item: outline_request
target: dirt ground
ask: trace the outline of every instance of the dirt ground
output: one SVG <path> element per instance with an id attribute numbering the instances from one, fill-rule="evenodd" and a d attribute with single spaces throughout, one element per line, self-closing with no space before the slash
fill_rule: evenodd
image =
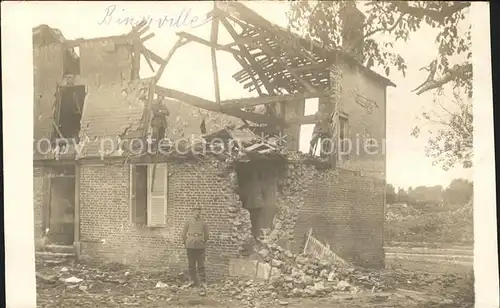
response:
<path id="1" fill-rule="evenodd" d="M 330 307 L 403 307 L 407 308 L 418 307 L 473 307 L 473 276 L 471 271 L 467 270 L 443 273 L 410 271 L 400 268 L 396 268 L 374 271 L 362 269 L 353 273 L 353 277 L 349 282 L 353 287 L 349 292 L 332 292 L 316 297 L 287 298 L 272 292 L 272 287 L 263 282 L 254 282 L 243 279 L 233 280 L 229 283 L 211 284 L 205 290 L 186 288 L 183 277 L 169 277 L 164 273 L 139 272 L 118 264 L 110 264 L 98 267 L 82 264 L 72 264 L 49 266 L 37 264 L 37 307 L 44 307 L 184 307 L 299 307 L 303 308 Z"/>

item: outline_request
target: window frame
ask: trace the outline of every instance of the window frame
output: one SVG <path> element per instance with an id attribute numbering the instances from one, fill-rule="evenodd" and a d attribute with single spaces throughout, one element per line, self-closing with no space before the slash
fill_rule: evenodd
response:
<path id="1" fill-rule="evenodd" d="M 131 224 L 139 225 L 151 228 L 164 227 L 167 225 L 168 193 L 168 163 L 135 163 L 129 165 L 129 175 L 130 179 L 129 190 L 129 220 Z M 152 199 L 153 171 L 156 165 L 160 165 L 164 164 L 164 179 L 163 196 L 164 202 L 163 219 L 163 223 L 152 224 L 152 218 L 153 213 L 152 204 Z M 136 189 L 137 185 L 136 176 L 136 166 L 146 166 L 146 180 L 147 178 L 146 187 L 147 191 L 146 196 L 146 214 L 145 221 L 137 222 L 137 202 Z"/>

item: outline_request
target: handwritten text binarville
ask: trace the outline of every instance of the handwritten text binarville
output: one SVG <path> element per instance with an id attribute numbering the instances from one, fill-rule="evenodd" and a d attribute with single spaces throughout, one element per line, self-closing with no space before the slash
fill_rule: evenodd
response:
<path id="1" fill-rule="evenodd" d="M 112 24 L 123 25 L 136 25 L 142 21 L 145 20 L 149 26 L 158 26 L 158 28 L 167 27 L 183 28 L 187 27 L 196 28 L 201 26 L 212 20 L 212 17 L 209 13 L 202 17 L 193 15 L 190 8 L 184 8 L 178 14 L 177 12 L 171 13 L 166 13 L 161 16 L 144 15 L 134 16 L 133 13 L 128 12 L 124 9 L 118 9 L 116 5 L 110 5 L 104 9 L 104 16 L 98 20 L 98 25 L 108 25 Z"/>

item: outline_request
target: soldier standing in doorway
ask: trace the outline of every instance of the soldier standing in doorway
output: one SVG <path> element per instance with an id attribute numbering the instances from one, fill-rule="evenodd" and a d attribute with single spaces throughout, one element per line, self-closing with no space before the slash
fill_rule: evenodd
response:
<path id="1" fill-rule="evenodd" d="M 310 147 L 309 154 L 314 155 L 315 154 L 317 145 L 320 138 L 322 143 L 325 138 L 330 138 L 330 134 L 331 116 L 328 112 L 325 104 L 319 104 L 319 111 L 315 114 L 316 118 L 316 124 L 314 128 L 312 138 L 310 143 Z M 323 148 L 320 143 L 320 154 L 322 157 L 323 151 L 328 150 Z"/>
<path id="2" fill-rule="evenodd" d="M 201 281 L 202 286 L 206 286 L 205 263 L 205 250 L 209 237 L 209 233 L 207 225 L 201 216 L 201 206 L 195 206 L 193 210 L 193 217 L 185 224 L 182 236 L 182 239 L 187 251 L 188 267 L 191 280 L 190 286 L 197 287 Z M 200 279 L 198 281 L 198 274 Z"/>

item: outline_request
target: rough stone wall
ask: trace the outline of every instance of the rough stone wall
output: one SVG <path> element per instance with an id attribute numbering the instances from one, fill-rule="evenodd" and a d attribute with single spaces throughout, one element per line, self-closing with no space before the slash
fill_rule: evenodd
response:
<path id="1" fill-rule="evenodd" d="M 92 40 L 86 41 L 79 46 L 80 52 L 80 76 L 84 79 L 89 93 L 95 90 L 101 85 L 106 85 L 120 83 L 131 80 L 132 66 L 132 57 L 130 48 L 126 45 L 118 44 L 109 39 L 101 39 L 99 40 Z"/>
<path id="2" fill-rule="evenodd" d="M 54 44 L 36 48 L 33 49 L 34 68 L 34 137 L 35 141 L 44 138 L 50 138 L 53 128 L 52 123 L 54 115 L 53 108 L 56 99 L 55 97 L 57 86 L 63 75 L 63 50 L 61 44 Z"/>
<path id="3" fill-rule="evenodd" d="M 80 185 L 81 197 L 81 229 L 82 253 L 85 257 L 105 261 L 113 261 L 143 267 L 153 267 L 157 269 L 174 270 L 184 269 L 187 265 L 186 254 L 181 241 L 181 234 L 184 223 L 191 213 L 191 207 L 197 204 L 201 204 L 210 232 L 210 240 L 207 252 L 207 271 L 211 278 L 227 275 L 229 258 L 237 256 L 236 240 L 231 238 L 234 226 L 231 219 L 231 211 L 238 206 L 238 200 L 234 190 L 235 180 L 225 165 L 205 162 L 170 162 L 169 167 L 167 211 L 168 218 L 167 226 L 163 228 L 152 228 L 138 226 L 130 222 L 129 189 L 129 165 L 117 164 L 98 165 L 82 164 Z"/>
<path id="4" fill-rule="evenodd" d="M 351 65 L 344 63 L 338 63 L 342 70 L 342 91 L 340 105 L 341 111 L 347 113 L 348 117 L 348 136 L 345 137 L 351 140 L 352 148 L 347 158 L 344 156 L 340 162 L 340 166 L 344 168 L 359 171 L 363 171 L 365 175 L 385 179 L 385 172 L 386 160 L 385 149 L 381 150 L 386 137 L 386 86 L 378 82 L 373 78 L 367 76 L 367 73 L 357 66 Z M 365 140 L 370 137 L 376 140 L 378 144 L 378 149 L 373 147 L 368 147 L 368 152 L 364 147 Z M 376 102 L 376 106 L 370 109 L 362 106 L 358 103 L 364 103 L 364 98 L 372 100 Z M 376 152 L 376 154 L 370 154 L 370 152 Z M 332 78 L 331 83 L 335 82 Z"/>
<path id="5" fill-rule="evenodd" d="M 34 167 L 33 172 L 34 174 L 33 181 L 34 215 L 34 227 L 35 239 L 41 238 L 43 233 L 43 213 L 44 205 L 49 188 L 48 187 L 48 183 L 49 169 L 45 167 Z"/>

